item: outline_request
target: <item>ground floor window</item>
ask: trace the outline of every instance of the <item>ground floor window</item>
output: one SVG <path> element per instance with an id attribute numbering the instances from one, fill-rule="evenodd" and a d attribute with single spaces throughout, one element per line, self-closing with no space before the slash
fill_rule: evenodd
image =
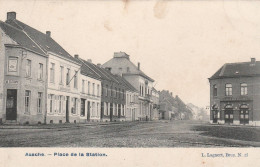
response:
<path id="1" fill-rule="evenodd" d="M 25 112 L 28 112 L 29 114 L 30 110 L 30 101 L 31 91 L 27 90 L 25 92 Z"/>
<path id="2" fill-rule="evenodd" d="M 42 103 L 43 93 L 42 92 L 38 92 L 37 106 L 37 111 L 38 113 L 42 113 Z"/>
<path id="3" fill-rule="evenodd" d="M 71 112 L 72 114 L 76 114 L 77 112 L 77 98 L 72 98 L 72 103 Z"/>
<path id="4" fill-rule="evenodd" d="M 97 105 L 97 116 L 100 116 L 100 107 L 98 102 Z"/>

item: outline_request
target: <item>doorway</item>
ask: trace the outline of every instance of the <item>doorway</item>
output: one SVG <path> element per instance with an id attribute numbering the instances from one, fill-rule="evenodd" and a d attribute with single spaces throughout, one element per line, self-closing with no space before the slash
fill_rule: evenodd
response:
<path id="1" fill-rule="evenodd" d="M 226 109 L 225 112 L 225 123 L 229 124 L 233 123 L 233 109 Z"/>
<path id="2" fill-rule="evenodd" d="M 87 121 L 90 121 L 90 101 L 88 101 L 87 106 Z"/>
<path id="3" fill-rule="evenodd" d="M 66 96 L 66 122 L 69 123 L 69 96 Z"/>
<path id="4" fill-rule="evenodd" d="M 17 90 L 15 89 L 8 89 L 7 92 L 6 108 L 6 120 L 16 120 L 17 118 Z"/>

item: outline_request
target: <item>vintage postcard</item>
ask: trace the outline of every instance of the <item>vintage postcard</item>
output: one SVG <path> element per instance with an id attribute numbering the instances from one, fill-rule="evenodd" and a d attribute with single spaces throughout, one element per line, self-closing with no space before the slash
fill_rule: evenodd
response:
<path id="1" fill-rule="evenodd" d="M 192 0 L 188 1 L 154 0 L 114 0 L 110 1 L 78 0 L 21 0 L 0 0 L 0 163 L 0 167 L 33 166 L 150 166 L 154 167 L 161 166 L 201 166 L 205 167 L 224 166 L 260 166 L 260 1 L 250 1 Z"/>

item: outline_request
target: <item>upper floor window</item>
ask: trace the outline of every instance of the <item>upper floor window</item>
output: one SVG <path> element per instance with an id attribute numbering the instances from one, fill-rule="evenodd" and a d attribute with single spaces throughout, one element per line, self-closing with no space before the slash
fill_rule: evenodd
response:
<path id="1" fill-rule="evenodd" d="M 51 63 L 50 72 L 50 82 L 53 82 L 54 83 L 55 67 L 55 64 L 53 63 Z"/>
<path id="2" fill-rule="evenodd" d="M 241 95 L 247 95 L 248 94 L 247 89 L 247 84 L 246 83 L 242 83 L 241 86 Z"/>
<path id="3" fill-rule="evenodd" d="M 82 93 L 85 93 L 85 80 L 82 80 Z"/>
<path id="4" fill-rule="evenodd" d="M 68 85 L 69 87 L 70 81 L 70 70 L 71 69 L 67 68 L 66 77 L 66 85 Z"/>
<path id="5" fill-rule="evenodd" d="M 106 85 L 106 91 L 105 95 L 108 96 L 108 85 Z"/>
<path id="6" fill-rule="evenodd" d="M 97 88 L 97 96 L 101 95 L 100 94 L 99 91 L 100 93 L 100 85 L 98 83 Z"/>
<path id="7" fill-rule="evenodd" d="M 88 94 L 90 94 L 90 81 L 88 81 Z"/>
<path id="8" fill-rule="evenodd" d="M 74 80 L 74 88 L 77 88 L 78 79 L 77 76 L 77 71 L 75 71 Z"/>
<path id="9" fill-rule="evenodd" d="M 60 84 L 63 84 L 63 79 L 64 71 L 64 67 L 62 66 L 60 66 Z"/>
<path id="10" fill-rule="evenodd" d="M 217 96 L 217 86 L 215 85 L 213 85 L 213 96 Z"/>
<path id="11" fill-rule="evenodd" d="M 39 63 L 38 74 L 38 79 L 41 80 L 43 79 L 43 64 Z"/>
<path id="12" fill-rule="evenodd" d="M 31 60 L 27 59 L 26 64 L 26 77 L 31 77 Z"/>
<path id="13" fill-rule="evenodd" d="M 92 86 L 92 95 L 95 95 L 95 83 L 93 83 Z"/>
<path id="14" fill-rule="evenodd" d="M 232 84 L 226 84 L 226 88 L 225 86 L 226 92 L 226 96 L 232 96 Z"/>

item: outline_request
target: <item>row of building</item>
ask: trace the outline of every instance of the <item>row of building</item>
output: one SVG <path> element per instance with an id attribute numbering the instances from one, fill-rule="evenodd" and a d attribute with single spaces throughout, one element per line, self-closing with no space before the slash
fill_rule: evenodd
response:
<path id="1" fill-rule="evenodd" d="M 72 56 L 56 42 L 52 39 L 50 30 L 43 33 L 31 27 L 16 19 L 16 12 L 8 12 L 6 22 L 0 21 L 0 104 L 0 121 L 4 123 L 36 124 L 43 123 L 83 123 L 89 121 L 124 121 L 147 120 L 157 120 L 160 118 L 159 105 L 159 92 L 154 89 L 154 80 L 145 74 L 140 68 L 140 62 L 137 66 L 130 61 L 129 55 L 123 52 L 118 52 L 114 53 L 114 57 L 103 65 L 99 64 L 95 65 L 90 60 L 84 60 L 78 55 Z"/>

